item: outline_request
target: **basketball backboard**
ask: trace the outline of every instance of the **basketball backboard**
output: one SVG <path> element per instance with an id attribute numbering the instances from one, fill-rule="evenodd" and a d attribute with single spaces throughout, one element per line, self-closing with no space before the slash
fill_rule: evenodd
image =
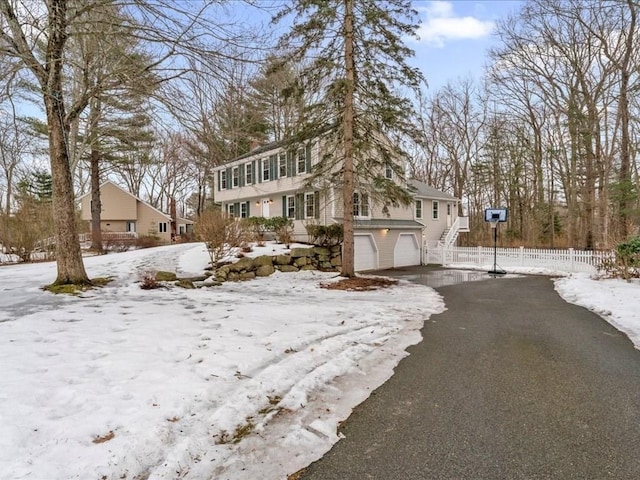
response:
<path id="1" fill-rule="evenodd" d="M 507 208 L 486 208 L 485 211 L 485 222 L 507 222 Z"/>

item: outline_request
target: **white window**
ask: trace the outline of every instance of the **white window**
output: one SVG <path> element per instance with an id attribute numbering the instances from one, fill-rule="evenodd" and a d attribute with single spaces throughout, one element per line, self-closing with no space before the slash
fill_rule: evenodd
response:
<path id="1" fill-rule="evenodd" d="M 243 218 L 247 218 L 248 216 L 248 202 L 242 202 L 240 205 L 240 217 Z"/>
<path id="2" fill-rule="evenodd" d="M 286 208 L 287 218 L 295 218 L 295 196 L 291 195 L 286 197 L 286 203 L 287 201 Z"/>
<path id="3" fill-rule="evenodd" d="M 297 168 L 297 172 L 300 173 L 306 173 L 306 148 L 303 147 L 298 150 Z"/>
<path id="4" fill-rule="evenodd" d="M 357 217 L 369 217 L 369 205 L 368 194 L 362 194 L 358 192 L 354 192 L 353 197 L 353 215 Z"/>
<path id="5" fill-rule="evenodd" d="M 134 221 L 127 221 L 126 224 L 126 232 L 136 232 L 136 222 Z"/>
<path id="6" fill-rule="evenodd" d="M 392 179 L 393 177 L 393 170 L 391 166 L 391 164 L 387 163 L 385 166 L 385 177 L 388 179 Z"/>
<path id="7" fill-rule="evenodd" d="M 239 167 L 237 166 L 232 168 L 232 188 L 240 187 L 239 186 Z"/>
<path id="8" fill-rule="evenodd" d="M 230 217 L 234 217 L 235 215 L 234 208 L 234 204 L 232 203 L 228 204 L 227 205 L 227 212 Z"/>
<path id="9" fill-rule="evenodd" d="M 245 185 L 249 185 L 253 183 L 252 170 L 252 164 L 250 163 L 246 163 L 245 166 Z"/>
<path id="10" fill-rule="evenodd" d="M 305 218 L 315 218 L 315 194 L 313 193 L 306 193 L 305 196 Z"/>
<path id="11" fill-rule="evenodd" d="M 281 152 L 278 157 L 279 167 L 279 178 L 286 177 L 287 175 L 287 157 L 286 152 Z"/>
<path id="12" fill-rule="evenodd" d="M 227 177 L 225 169 L 220 172 L 220 188 L 224 190 L 225 189 L 227 189 Z"/>
<path id="13" fill-rule="evenodd" d="M 161 233 L 167 233 L 168 229 L 168 225 L 167 222 L 159 222 L 158 225 L 158 232 Z"/>
<path id="14" fill-rule="evenodd" d="M 270 163 L 268 158 L 264 158 L 263 160 L 262 158 L 262 181 L 269 181 L 270 179 Z"/>
<path id="15" fill-rule="evenodd" d="M 437 201 L 433 201 L 432 204 L 432 217 L 435 221 L 436 220 L 439 218 L 439 202 Z"/>
<path id="16" fill-rule="evenodd" d="M 423 217 L 423 207 L 422 200 L 416 200 L 415 205 L 415 213 L 416 219 L 422 219 Z"/>

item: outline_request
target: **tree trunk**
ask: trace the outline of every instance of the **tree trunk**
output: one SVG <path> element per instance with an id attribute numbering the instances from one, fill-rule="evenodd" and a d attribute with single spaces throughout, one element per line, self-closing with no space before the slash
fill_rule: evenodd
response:
<path id="1" fill-rule="evenodd" d="M 344 236 L 342 258 L 341 276 L 348 277 L 355 277 L 354 252 L 354 228 L 353 205 L 354 181 L 353 136 L 354 106 L 354 85 L 355 77 L 354 73 L 353 28 L 353 0 L 345 0 L 345 19 L 344 23 L 345 45 L 345 70 L 346 78 L 343 126 L 344 130 L 344 172 L 343 203 L 344 207 L 343 218 L 343 230 Z"/>
<path id="2" fill-rule="evenodd" d="M 47 119 L 49 142 L 49 150 L 52 179 L 52 201 L 54 224 L 56 235 L 56 247 L 57 277 L 53 285 L 70 284 L 82 285 L 91 283 L 84 268 L 77 231 L 75 200 L 72 175 L 70 166 L 67 137 L 68 129 L 65 120 L 65 110 L 63 101 L 62 78 L 63 46 L 66 40 L 66 1 L 55 0 L 50 3 L 49 22 L 52 27 L 46 50 L 47 67 L 43 70 L 35 69 L 41 83 Z"/>
<path id="3" fill-rule="evenodd" d="M 90 177 L 91 199 L 91 249 L 101 254 L 103 250 L 101 228 L 101 211 L 102 209 L 100 191 L 100 151 L 98 143 L 98 123 L 100 115 L 100 104 L 98 99 L 93 99 L 90 104 L 90 110 L 89 114 L 90 118 L 89 126 L 90 144 L 91 151 L 90 156 Z"/>
<path id="4" fill-rule="evenodd" d="M 103 251 L 101 228 L 101 212 L 102 208 L 100 190 L 100 167 L 99 163 L 100 157 L 99 153 L 95 147 L 92 148 L 90 160 L 91 182 L 91 249 L 99 253 Z"/>
<path id="5" fill-rule="evenodd" d="M 51 170 L 53 183 L 52 202 L 54 222 L 56 233 L 56 243 L 57 277 L 54 284 L 86 284 L 90 283 L 84 268 L 77 231 L 75 201 L 72 178 L 68 157 L 67 146 L 65 135 L 66 131 L 62 120 L 64 116 L 64 109 L 61 102 L 57 100 L 61 94 L 61 88 L 50 90 L 51 95 L 45 94 L 44 100 L 49 128 L 49 143 Z"/>
<path id="6" fill-rule="evenodd" d="M 629 103 L 628 98 L 630 74 L 629 69 L 633 47 L 637 12 L 632 0 L 627 0 L 630 16 L 630 22 L 629 29 L 626 33 L 625 52 L 620 69 L 621 80 L 620 81 L 620 91 L 618 108 L 621 126 L 620 153 L 620 165 L 619 178 L 620 198 L 618 207 L 620 216 L 619 237 L 619 241 L 626 241 L 629 234 L 630 221 L 629 216 L 630 198 L 632 194 L 632 186 L 630 166 L 631 161 L 630 150 L 630 138 Z"/>

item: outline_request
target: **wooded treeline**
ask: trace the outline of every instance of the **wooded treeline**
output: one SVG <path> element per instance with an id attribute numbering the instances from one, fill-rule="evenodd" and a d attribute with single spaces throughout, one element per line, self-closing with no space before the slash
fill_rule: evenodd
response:
<path id="1" fill-rule="evenodd" d="M 263 29 L 243 23 L 224 2 L 171 2 L 163 0 L 108 1 L 0 0 L 0 209 L 6 217 L 19 213 L 24 195 L 17 187 L 46 167 L 51 130 L 34 109 L 60 116 L 76 196 L 90 191 L 90 184 L 111 179 L 163 211 L 174 197 L 185 215 L 196 215 L 212 202 L 210 170 L 250 150 L 252 145 L 285 139 L 299 132 L 309 105 L 318 104 L 318 92 L 308 89 L 309 58 L 286 63 L 285 51 L 271 47 L 277 43 L 268 19 L 277 11 L 251 10 L 265 20 Z M 510 221 L 502 231 L 504 244 L 606 248 L 637 232 L 640 219 L 638 194 L 640 133 L 640 49 L 637 20 L 640 4 L 635 0 L 530 0 L 514 15 L 496 26 L 497 47 L 489 54 L 484 82 L 458 78 L 436 91 L 428 90 L 413 100 L 419 115 L 404 120 L 420 127 L 419 136 L 401 138 L 403 148 L 411 152 L 410 174 L 462 199 L 460 214 L 470 216 L 472 232 L 461 240 L 471 245 L 488 243 L 490 231 L 483 221 L 484 207 L 509 207 Z M 55 48 L 60 48 L 60 91 L 49 91 L 51 73 L 33 66 L 53 57 Z M 58 38 L 45 25 L 54 25 L 63 10 L 66 36 Z M 322 2 L 299 1 L 294 8 L 314 8 Z M 403 2 L 390 2 L 400 11 L 408 10 Z M 358 101 L 367 104 L 366 93 L 358 93 Z M 15 23 L 11 13 L 24 15 Z M 354 0 L 358 11 L 365 1 Z M 263 8 L 260 3 L 242 9 Z"/>
<path id="2" fill-rule="evenodd" d="M 534 0 L 526 3 L 520 12 L 497 25 L 498 46 L 490 52 L 485 81 L 457 80 L 421 99 L 422 125 L 427 148 L 417 150 L 412 168 L 416 176 L 463 199 L 462 211 L 470 216 L 471 232 L 464 241 L 470 245 L 487 244 L 491 230 L 482 222 L 485 207 L 508 207 L 510 218 L 507 227 L 502 229 L 504 244 L 588 248 L 608 248 L 638 232 L 640 213 L 638 193 L 640 133 L 640 48 L 638 20 L 640 4 L 633 0 L 595 1 L 573 0 Z"/>

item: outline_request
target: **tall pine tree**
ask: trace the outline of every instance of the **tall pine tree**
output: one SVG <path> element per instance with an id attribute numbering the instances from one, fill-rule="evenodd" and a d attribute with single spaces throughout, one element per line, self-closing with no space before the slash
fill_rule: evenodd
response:
<path id="1" fill-rule="evenodd" d="M 398 178 L 404 178 L 403 161 L 408 155 L 401 147 L 401 138 L 408 136 L 417 138 L 412 118 L 414 110 L 411 101 L 400 93 L 401 89 L 416 91 L 424 80 L 421 72 L 406 62 L 415 53 L 403 43 L 403 38 L 415 36 L 417 13 L 411 6 L 409 0 L 296 0 L 273 18 L 276 22 L 293 16 L 291 29 L 281 40 L 281 49 L 290 53 L 292 60 L 302 65 L 300 78 L 306 97 L 311 99 L 305 110 L 304 124 L 296 140 L 322 137 L 323 146 L 321 159 L 314 167 L 309 183 L 317 184 L 320 179 L 342 192 L 344 234 L 342 276 L 354 277 L 354 233 L 353 194 L 358 190 L 367 191 L 373 201 L 384 206 L 410 203 L 411 195 L 399 184 L 387 179 L 384 174 L 386 166 L 393 168 Z"/>

